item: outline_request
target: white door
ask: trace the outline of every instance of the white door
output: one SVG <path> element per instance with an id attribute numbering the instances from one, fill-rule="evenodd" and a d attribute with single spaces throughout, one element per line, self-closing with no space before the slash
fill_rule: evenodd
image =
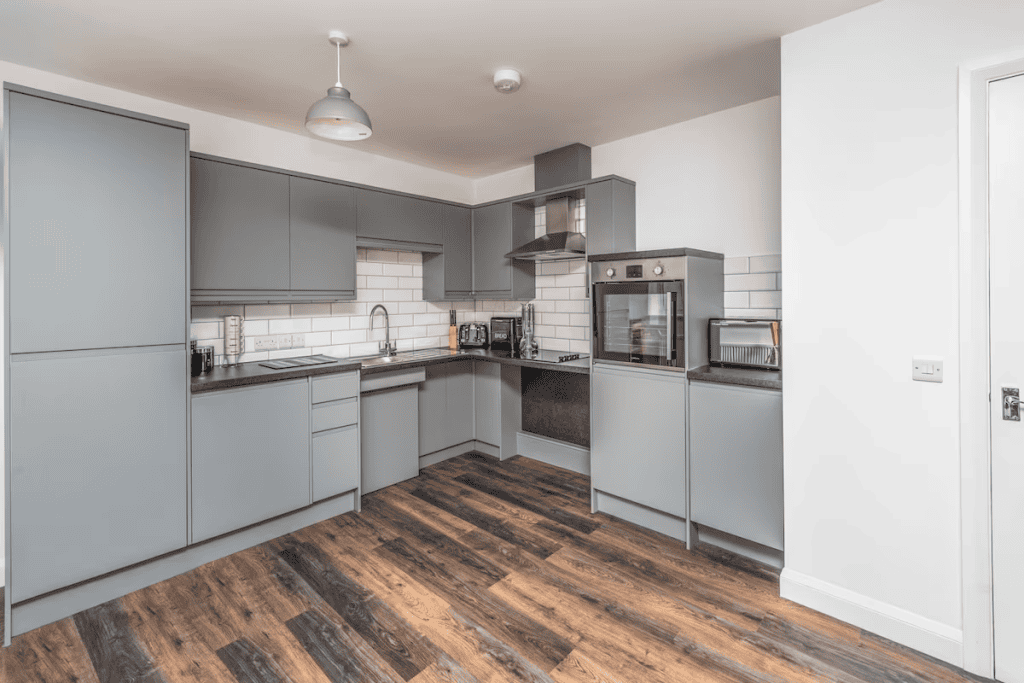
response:
<path id="1" fill-rule="evenodd" d="M 1024 421 L 1004 421 L 1002 387 L 1017 387 L 1024 399 L 1024 74 L 991 83 L 989 93 L 989 141 L 991 376 L 993 583 L 995 658 L 996 679 L 1005 683 L 1024 683 L 1024 552 Z M 1024 404 L 1018 411 L 1024 416 Z"/>

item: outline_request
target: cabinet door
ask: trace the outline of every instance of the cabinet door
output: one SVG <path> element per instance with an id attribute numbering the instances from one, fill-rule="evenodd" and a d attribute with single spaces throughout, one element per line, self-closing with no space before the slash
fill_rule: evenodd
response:
<path id="1" fill-rule="evenodd" d="M 783 518 L 782 395 L 780 391 L 694 382 L 690 386 L 691 510 L 693 521 L 779 550 L 783 550 Z"/>
<path id="2" fill-rule="evenodd" d="M 357 488 L 359 484 L 359 424 L 354 424 L 346 427 L 313 435 L 312 445 L 313 455 L 313 501 L 317 502 L 326 498 Z"/>
<path id="3" fill-rule="evenodd" d="M 377 239 L 434 244 L 442 244 L 443 236 L 443 203 L 436 202 L 379 191 L 359 189 L 355 191 L 358 221 L 357 232 L 358 236 Z"/>
<path id="4" fill-rule="evenodd" d="M 10 328 L 12 353 L 185 343 L 186 337 L 186 258 L 188 139 L 184 130 L 11 91 L 9 103 Z"/>
<path id="5" fill-rule="evenodd" d="M 447 435 L 447 446 L 453 446 L 472 440 L 474 436 L 475 419 L 474 400 L 474 383 L 473 362 L 467 360 L 445 363 L 447 367 L 446 397 L 447 411 L 446 427 Z"/>
<path id="6" fill-rule="evenodd" d="M 310 453 L 309 396 L 307 381 L 303 379 L 204 394 L 192 399 L 192 516 L 193 542 L 199 542 L 310 504 Z"/>
<path id="7" fill-rule="evenodd" d="M 511 261 L 504 256 L 512 249 L 511 237 L 512 233 L 511 212 L 511 202 L 506 202 L 473 209 L 473 288 L 475 293 L 508 292 L 512 287 L 512 272 Z"/>
<path id="8" fill-rule="evenodd" d="M 192 290 L 264 290 L 283 291 L 289 289 L 289 179 L 287 175 L 193 157 L 191 169 Z"/>
<path id="9" fill-rule="evenodd" d="M 685 519 L 686 512 L 686 378 L 678 373 L 614 368 L 595 364 L 592 375 L 592 420 L 591 473 L 593 486 L 599 490 Z"/>
<path id="10" fill-rule="evenodd" d="M 426 380 L 418 385 L 419 441 L 419 455 L 426 455 L 450 446 L 446 425 L 447 407 L 447 379 L 449 363 L 425 366 Z"/>
<path id="11" fill-rule="evenodd" d="M 11 468 L 12 596 L 16 602 L 84 580 L 181 548 L 186 544 L 186 381 L 183 373 L 186 351 L 150 351 L 11 362 Z"/>
<path id="12" fill-rule="evenodd" d="M 418 448 L 418 404 L 417 387 L 413 385 L 402 385 L 397 387 L 361 394 L 361 494 L 366 494 L 416 476 L 419 471 Z"/>
<path id="13" fill-rule="evenodd" d="M 635 250 L 635 186 L 615 179 L 589 185 L 586 189 L 586 213 L 587 249 L 589 255 L 628 252 Z"/>
<path id="14" fill-rule="evenodd" d="M 475 438 L 496 447 L 501 447 L 501 364 L 485 361 L 474 361 L 474 404 Z"/>
<path id="15" fill-rule="evenodd" d="M 354 296 L 356 285 L 355 265 L 356 261 L 356 222 L 353 188 L 310 179 L 291 177 L 290 183 L 290 290 L 317 291 L 335 291 Z"/>
<path id="16" fill-rule="evenodd" d="M 471 293 L 473 288 L 472 211 L 466 207 L 444 206 L 444 278 L 446 294 L 464 295 Z"/>

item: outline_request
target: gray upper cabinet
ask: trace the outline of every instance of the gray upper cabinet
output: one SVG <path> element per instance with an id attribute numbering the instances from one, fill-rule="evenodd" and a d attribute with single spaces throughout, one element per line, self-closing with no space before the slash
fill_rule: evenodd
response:
<path id="1" fill-rule="evenodd" d="M 311 504 L 310 461 L 310 404 L 308 380 L 302 379 L 203 394 L 192 398 L 192 518 L 193 542 L 199 542 Z"/>
<path id="2" fill-rule="evenodd" d="M 512 272 L 509 259 L 504 256 L 512 249 L 512 202 L 505 202 L 472 209 L 473 233 L 473 288 L 475 293 L 501 292 L 511 291 L 512 283 Z"/>
<path id="3" fill-rule="evenodd" d="M 290 287 L 289 228 L 289 176 L 253 168 L 193 157 L 191 178 L 192 254 L 192 289 L 200 292 L 250 290 L 285 291 Z"/>
<path id="4" fill-rule="evenodd" d="M 186 273 L 188 134 L 184 129 L 12 91 L 9 98 L 10 286 L 10 352 L 16 353 L 184 343 L 186 339 L 187 296 Z"/>
<path id="5" fill-rule="evenodd" d="M 19 602 L 186 546 L 186 385 L 183 376 L 186 350 L 138 350 L 129 353 L 83 356 L 55 355 L 11 362 L 11 498 L 11 556 L 13 601 Z"/>
<path id="6" fill-rule="evenodd" d="M 305 178 L 290 177 L 290 288 L 293 292 L 298 290 L 319 292 L 332 291 L 346 293 L 354 297 L 356 286 L 355 264 L 356 260 L 356 213 L 352 187 Z"/>
<path id="7" fill-rule="evenodd" d="M 357 234 L 362 238 L 400 242 L 440 245 L 443 239 L 443 203 L 386 192 L 360 188 L 355 190 L 358 221 Z"/>
<path id="8" fill-rule="evenodd" d="M 443 253 L 423 253 L 423 296 L 426 301 L 459 300 L 472 299 L 473 292 L 472 212 L 470 208 L 452 205 L 443 205 Z"/>
<path id="9" fill-rule="evenodd" d="M 616 179 L 611 179 L 588 185 L 585 190 L 586 210 L 587 247 L 589 255 L 629 252 L 636 250 L 635 231 L 635 185 Z"/>

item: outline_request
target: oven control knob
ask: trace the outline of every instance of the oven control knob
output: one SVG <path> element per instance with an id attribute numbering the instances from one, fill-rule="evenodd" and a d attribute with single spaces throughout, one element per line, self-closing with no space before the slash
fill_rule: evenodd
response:
<path id="1" fill-rule="evenodd" d="M 656 276 L 661 276 L 664 272 L 664 268 L 660 265 L 658 265 L 654 267 L 653 271 Z"/>
<path id="2" fill-rule="evenodd" d="M 606 276 L 610 278 L 615 276 L 615 272 L 614 268 L 608 268 L 606 271 Z"/>

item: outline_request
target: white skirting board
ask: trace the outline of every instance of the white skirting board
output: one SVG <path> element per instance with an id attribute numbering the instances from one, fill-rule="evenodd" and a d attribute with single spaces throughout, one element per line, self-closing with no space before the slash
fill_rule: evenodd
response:
<path id="1" fill-rule="evenodd" d="M 516 450 L 517 454 L 555 466 L 570 470 L 585 475 L 590 476 L 590 450 L 580 446 L 526 432 L 519 431 L 516 435 L 517 439 Z"/>
<path id="2" fill-rule="evenodd" d="M 956 666 L 963 666 L 963 634 L 961 630 L 816 578 L 785 568 L 780 576 L 780 593 L 781 597 L 811 608 Z"/>

